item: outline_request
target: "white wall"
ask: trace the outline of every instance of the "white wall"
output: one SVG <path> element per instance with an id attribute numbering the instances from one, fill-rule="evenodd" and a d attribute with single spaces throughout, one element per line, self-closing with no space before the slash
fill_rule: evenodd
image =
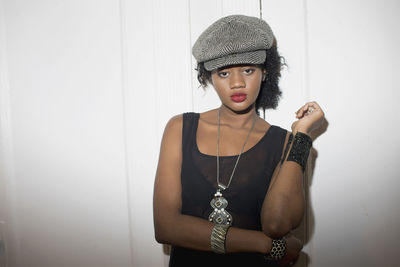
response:
<path id="1" fill-rule="evenodd" d="M 310 96 L 320 101 L 325 107 L 329 123 L 328 131 L 315 144 L 319 154 L 311 188 L 315 221 L 312 239 L 312 261 L 314 266 L 398 266 L 396 242 L 400 237 L 398 226 L 400 221 L 399 195 L 396 191 L 400 186 L 400 169 L 398 163 L 398 151 L 400 144 L 396 133 L 399 129 L 397 112 L 400 95 L 398 82 L 400 55 L 398 48 L 400 44 L 400 37 L 398 33 L 400 5 L 399 1 L 320 1 L 308 1 Z"/>
<path id="2" fill-rule="evenodd" d="M 9 267 L 42 266 L 167 266 L 168 257 L 154 239 L 152 216 L 152 191 L 160 141 L 164 126 L 171 116 L 187 111 L 203 111 L 218 106 L 218 100 L 211 87 L 205 92 L 199 88 L 190 49 L 202 30 L 221 16 L 238 13 L 260 16 L 260 1 L 212 0 L 90 1 L 0 0 L 0 223 L 0 238 L 3 230 Z M 282 75 L 283 97 L 277 110 L 267 112 L 266 120 L 289 129 L 296 109 L 306 101 L 315 99 L 324 107 L 329 125 L 327 131 L 315 141 L 313 157 L 315 165 L 306 180 L 309 204 L 303 224 L 297 232 L 307 243 L 298 266 L 396 266 L 396 242 L 400 236 L 397 226 L 400 222 L 399 198 L 395 191 L 400 186 L 396 152 L 400 147 L 396 134 L 397 128 L 396 101 L 400 95 L 397 85 L 400 40 L 396 29 L 399 24 L 400 4 L 396 1 L 262 0 L 262 15 L 271 25 L 278 40 L 279 49 L 289 65 Z"/>
<path id="3" fill-rule="evenodd" d="M 2 218 L 14 231 L 8 233 L 6 241 L 10 252 L 9 266 L 130 266 L 130 256 L 127 187 L 123 109 L 121 93 L 121 65 L 120 14 L 119 3 L 115 1 L 1 1 L 4 25 L 2 33 L 3 51 L 7 83 L 2 84 L 2 100 L 8 98 L 10 105 L 1 107 L 2 116 L 7 115 L 9 126 L 1 134 L 8 138 L 11 132 L 12 141 L 10 154 L 4 156 L 12 158 L 13 166 L 5 166 L 15 171 L 3 174 L 2 179 L 7 186 L 10 217 Z"/>

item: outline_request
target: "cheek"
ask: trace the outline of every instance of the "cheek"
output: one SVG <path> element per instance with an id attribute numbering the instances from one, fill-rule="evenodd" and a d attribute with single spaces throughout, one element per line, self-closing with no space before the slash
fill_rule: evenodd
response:
<path id="1" fill-rule="evenodd" d="M 261 87 L 261 78 L 257 77 L 256 78 L 251 80 L 250 82 L 249 80 L 249 85 L 250 85 L 249 87 L 255 92 L 259 92 Z"/>
<path id="2" fill-rule="evenodd" d="M 212 84 L 217 93 L 217 94 L 221 96 L 221 94 L 225 91 L 226 85 L 224 81 L 222 80 L 217 79 L 213 79 L 212 82 Z"/>
<path id="3" fill-rule="evenodd" d="M 221 100 L 222 99 L 225 98 L 227 95 L 226 90 L 222 89 L 224 88 L 217 85 L 214 85 L 214 89 L 217 94 Z"/>
<path id="4" fill-rule="evenodd" d="M 213 85 L 219 84 L 221 81 L 221 80 L 217 74 L 211 74 L 210 80 Z"/>

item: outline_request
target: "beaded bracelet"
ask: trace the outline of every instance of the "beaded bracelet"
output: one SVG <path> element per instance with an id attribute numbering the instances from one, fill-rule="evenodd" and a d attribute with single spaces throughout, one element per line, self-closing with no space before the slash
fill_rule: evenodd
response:
<path id="1" fill-rule="evenodd" d="M 290 152 L 288 156 L 287 161 L 293 161 L 297 163 L 301 166 L 303 171 L 304 171 L 312 144 L 312 140 L 310 136 L 306 134 L 299 132 L 298 131 L 294 137 L 294 138 L 292 146 Z"/>
<path id="2" fill-rule="evenodd" d="M 227 231 L 230 226 L 228 225 L 221 225 L 217 224 L 213 227 L 211 235 L 211 248 L 213 252 L 220 254 L 225 254 L 226 252 L 225 246 L 225 242 Z"/>

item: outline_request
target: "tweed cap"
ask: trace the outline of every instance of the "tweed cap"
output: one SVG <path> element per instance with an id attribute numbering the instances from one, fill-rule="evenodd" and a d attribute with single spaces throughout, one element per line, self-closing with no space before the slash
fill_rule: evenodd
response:
<path id="1" fill-rule="evenodd" d="M 252 17 L 241 15 L 231 15 L 220 19 L 210 26 L 199 36 L 192 49 L 192 53 L 198 63 L 204 62 L 204 66 L 206 70 L 210 71 L 230 65 L 241 64 L 263 64 L 266 58 L 266 50 L 272 47 L 274 36 L 272 31 L 268 24 L 263 20 L 256 17 Z"/>

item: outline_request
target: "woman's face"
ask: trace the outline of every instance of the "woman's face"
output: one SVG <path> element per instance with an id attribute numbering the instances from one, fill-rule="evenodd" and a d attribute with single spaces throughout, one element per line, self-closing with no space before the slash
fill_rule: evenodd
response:
<path id="1" fill-rule="evenodd" d="M 260 67 L 253 65 L 241 65 L 237 66 L 233 66 L 219 69 L 211 72 L 211 81 L 223 105 L 235 112 L 244 111 L 254 104 L 258 96 L 263 75 L 262 69 Z"/>

